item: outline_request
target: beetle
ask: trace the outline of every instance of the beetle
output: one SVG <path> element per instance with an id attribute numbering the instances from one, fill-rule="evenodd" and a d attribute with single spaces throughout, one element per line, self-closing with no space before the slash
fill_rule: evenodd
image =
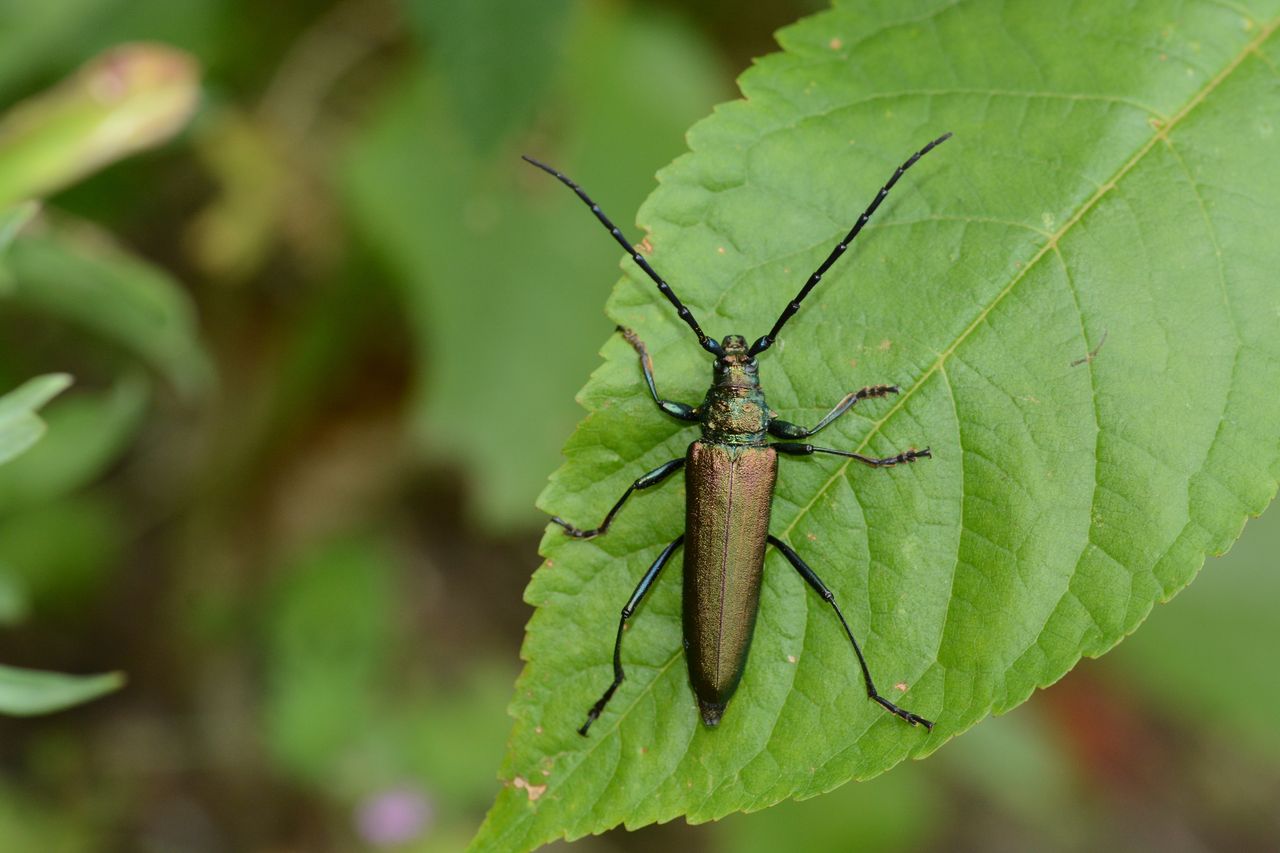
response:
<path id="1" fill-rule="evenodd" d="M 696 336 L 701 347 L 715 357 L 712 383 L 701 405 L 694 406 L 664 399 L 657 393 L 652 360 L 642 340 L 631 329 L 617 328 L 637 353 L 648 391 L 659 408 L 671 417 L 701 426 L 701 437 L 690 444 L 684 456 L 666 462 L 633 481 L 596 528 L 583 529 L 555 515 L 551 520 L 573 538 L 588 539 L 605 533 L 632 493 L 653 487 L 685 468 L 687 483 L 685 532 L 666 545 L 645 573 L 621 612 L 613 655 L 614 678 L 577 732 L 585 737 L 625 678 L 620 649 L 625 626 L 675 551 L 683 545 L 683 639 L 690 679 L 705 726 L 716 727 L 741 679 L 754 631 L 767 544 L 776 548 L 808 584 L 833 609 L 852 645 L 869 699 L 906 722 L 931 730 L 934 723 L 889 701 L 876 689 L 865 657 L 831 590 L 796 552 L 768 530 L 779 455 L 807 456 L 818 453 L 845 457 L 879 469 L 931 457 L 930 449 L 904 451 L 892 457 L 877 458 L 797 441 L 816 434 L 861 401 L 899 393 L 897 385 L 874 385 L 846 394 L 812 429 L 780 419 L 767 405 L 758 374 L 757 357 L 773 345 L 784 325 L 853 241 L 903 174 L 925 155 L 952 136 L 948 132 L 919 149 L 896 170 L 849 231 L 786 306 L 768 333 L 748 346 L 743 335 L 728 335 L 719 342 L 705 334 L 688 307 L 579 185 L 554 168 L 527 156 L 522 158 L 572 189 L 665 297 Z"/>

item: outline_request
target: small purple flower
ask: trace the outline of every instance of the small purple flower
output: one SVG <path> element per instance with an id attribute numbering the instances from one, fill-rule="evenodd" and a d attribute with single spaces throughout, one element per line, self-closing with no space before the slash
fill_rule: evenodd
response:
<path id="1" fill-rule="evenodd" d="M 388 789 L 370 795 L 357 807 L 356 820 L 358 833 L 366 841 L 376 846 L 389 846 L 401 844 L 417 839 L 427 830 L 434 816 L 432 807 L 424 793 L 417 789 L 401 787 Z"/>

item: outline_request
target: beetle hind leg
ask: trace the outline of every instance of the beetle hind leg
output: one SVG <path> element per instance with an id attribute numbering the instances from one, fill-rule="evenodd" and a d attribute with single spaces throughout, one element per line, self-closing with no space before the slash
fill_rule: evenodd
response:
<path id="1" fill-rule="evenodd" d="M 588 712 L 586 722 L 576 731 L 585 738 L 590 727 L 603 711 L 624 679 L 624 671 L 622 666 L 620 653 L 623 634 L 627 623 L 673 553 L 683 542 L 684 534 L 682 534 L 664 548 L 646 572 L 622 611 L 614 647 L 613 658 L 614 680 Z"/>
<path id="2" fill-rule="evenodd" d="M 773 535 L 768 535 L 768 541 L 777 548 L 811 587 L 832 607 L 840 621 L 851 643 L 863 675 L 868 697 L 886 710 L 914 726 L 918 724 L 931 731 L 934 723 L 896 705 L 881 695 L 875 687 L 867 663 L 848 623 L 834 599 L 834 594 L 792 548 Z"/>

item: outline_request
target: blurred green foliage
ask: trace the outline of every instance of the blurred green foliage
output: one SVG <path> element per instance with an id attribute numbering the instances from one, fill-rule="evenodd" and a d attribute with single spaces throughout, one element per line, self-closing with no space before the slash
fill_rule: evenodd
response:
<path id="1" fill-rule="evenodd" d="M 415 436 L 429 454 L 466 466 L 482 520 L 498 526 L 530 520 L 530 506 L 581 410 L 571 402 L 611 327 L 602 310 L 618 250 L 594 228 L 575 198 L 558 191 L 518 157 L 523 152 L 553 161 L 573 174 L 626 222 L 651 183 L 655 169 L 680 151 L 682 130 L 728 92 L 711 53 L 678 19 L 631 14 L 607 4 L 578 4 L 555 31 L 558 46 L 520 86 L 505 86 L 504 59 L 473 84 L 481 93 L 456 84 L 458 57 L 447 51 L 435 65 L 415 68 L 386 93 L 351 150 L 349 188 L 358 223 L 403 283 L 405 301 L 423 370 L 416 381 Z M 489 33 L 489 38 L 509 37 L 512 49 L 469 36 L 482 2 L 455 16 L 441 13 L 428 33 L 451 38 L 446 44 L 485 44 L 489 56 L 523 56 L 552 35 L 539 29 L 527 45 L 516 28 Z M 474 115 L 516 116 L 536 113 L 501 140 Z M 531 110 L 529 86 L 546 77 L 541 109 Z M 485 147 L 476 148 L 475 135 L 485 136 Z"/>
<path id="2" fill-rule="evenodd" d="M 58 711 L 110 692 L 120 687 L 124 681 L 118 673 L 84 677 L 36 671 L 0 665 L 0 714 L 26 716 Z M 4 477 L 13 459 L 27 451 L 45 433 L 46 425 L 36 412 L 70 385 L 71 379 L 64 374 L 52 374 L 34 379 L 0 397 L 0 478 Z M 11 566 L 23 563 L 4 553 L 0 558 L 0 624 L 14 624 L 26 616 L 28 592 Z M 28 532 L 28 527 L 6 531 L 8 536 L 0 535 L 0 546 L 8 550 L 15 540 Z M 66 529 L 45 531 L 46 538 L 66 536 Z M 38 548 L 40 554 L 48 549 Z"/>
<path id="3" fill-rule="evenodd" d="M 248 0 L 0 2 L 0 114 L 54 91 L 103 51 L 137 41 L 159 41 L 199 62 L 202 91 L 193 121 L 171 142 L 80 179 L 70 165 L 45 203 L 0 210 L 0 390 L 52 372 L 75 374 L 77 384 L 41 411 L 47 434 L 0 471 L 0 662 L 45 670 L 128 673 L 127 689 L 52 718 L 0 719 L 0 850 L 460 850 L 493 798 L 526 609 L 520 603 L 544 521 L 531 504 L 582 410 L 573 401 L 612 331 L 603 309 L 619 254 L 575 200 L 517 159 L 524 152 L 560 165 L 592 191 L 634 240 L 647 235 L 631 225 L 656 171 L 684 149 L 683 130 L 734 93 L 732 76 L 772 45 L 771 30 L 823 5 L 819 0 L 760 3 L 570 0 L 533 4 L 360 0 L 258 4 Z M 1280 842 L 1264 796 L 1280 789 L 1280 759 L 1266 746 L 1278 703 L 1267 659 L 1271 622 L 1261 601 L 1280 541 L 1280 517 L 1251 524 L 1240 547 L 1102 664 L 1089 664 L 1006 719 L 989 721 L 930 760 L 820 797 L 698 827 L 676 823 L 582 840 L 575 849 L 734 851 L 789 845 L 813 850 L 1024 849 L 1167 849 L 1171 836 L 1212 848 L 1268 849 Z M 31 144 L 38 157 L 75 152 L 76 134 Z M 672 381 L 700 383 L 706 365 L 680 360 Z M 647 283 L 627 290 L 633 304 L 657 309 Z M 877 57 L 886 74 L 911 65 L 910 57 Z"/>

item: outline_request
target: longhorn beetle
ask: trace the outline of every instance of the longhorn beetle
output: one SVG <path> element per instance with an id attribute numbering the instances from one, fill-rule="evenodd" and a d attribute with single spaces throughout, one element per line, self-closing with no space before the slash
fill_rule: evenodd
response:
<path id="1" fill-rule="evenodd" d="M 896 170 L 849 231 L 786 306 L 768 333 L 749 346 L 741 335 L 729 335 L 719 342 L 705 334 L 689 309 L 589 196 L 573 181 L 555 169 L 525 155 L 524 159 L 572 189 L 657 287 L 696 336 L 701 347 L 715 357 L 712 384 L 699 407 L 662 399 L 656 390 L 651 359 L 643 342 L 631 329 L 618 329 L 638 354 L 647 388 L 660 410 L 678 419 L 700 425 L 702 436 L 690 444 L 685 455 L 665 463 L 638 478 L 615 503 L 598 527 L 584 530 L 557 516 L 550 519 L 572 537 L 586 540 L 605 533 L 632 492 L 653 487 L 681 468 L 687 468 L 686 531 L 665 547 L 650 566 L 622 610 L 613 652 L 614 680 L 590 710 L 578 733 L 585 736 L 624 679 L 620 647 L 625 626 L 675 550 L 684 544 L 683 636 L 691 682 L 704 724 L 716 727 L 742 676 L 756 620 L 766 544 L 775 546 L 808 584 L 832 607 L 851 643 L 870 699 L 910 724 L 932 729 L 933 723 L 888 701 L 875 687 L 864 656 L 830 589 L 791 547 L 768 531 L 779 454 L 806 456 L 821 453 L 845 457 L 879 469 L 931 457 L 928 447 L 880 459 L 796 441 L 813 435 L 863 400 L 899 393 L 897 385 L 872 385 L 847 394 L 810 430 L 781 419 L 766 405 L 755 358 L 773 345 L 786 322 L 861 231 L 895 184 L 920 158 L 952 136 L 948 132 L 924 146 Z M 787 440 L 770 443 L 766 436 Z"/>

